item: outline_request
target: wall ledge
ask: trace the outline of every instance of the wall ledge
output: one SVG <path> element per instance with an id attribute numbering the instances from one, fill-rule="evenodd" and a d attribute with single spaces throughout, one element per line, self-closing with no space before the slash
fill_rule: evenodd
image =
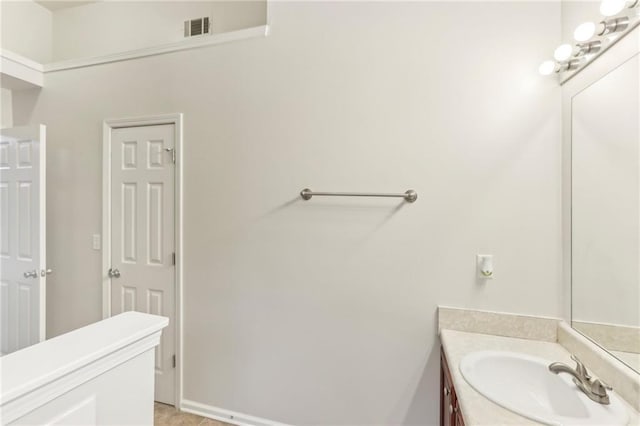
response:
<path id="1" fill-rule="evenodd" d="M 4 356 L 0 360 L 0 370 L 3 376 L 3 385 L 0 391 L 0 417 L 4 423 L 10 423 L 41 406 L 104 373 L 151 349 L 159 344 L 162 329 L 168 325 L 167 318 L 135 312 L 127 312 L 73 331 Z"/>
<path id="2" fill-rule="evenodd" d="M 263 25 L 245 29 L 196 38 L 167 44 L 100 56 L 59 61 L 45 64 L 41 64 L 5 49 L 0 49 L 0 69 L 3 79 L 13 84 L 13 79 L 22 80 L 25 84 L 24 88 L 20 83 L 15 87 L 7 87 L 11 89 L 43 87 L 43 74 L 60 71 L 129 60 L 206 47 L 255 38 L 262 38 L 269 35 L 269 25 Z"/>
<path id="3" fill-rule="evenodd" d="M 0 51 L 0 71 L 2 83 L 2 88 L 13 90 L 18 90 L 36 88 L 41 88 L 43 85 L 43 66 L 38 63 L 20 55 L 2 48 Z"/>
<path id="4" fill-rule="evenodd" d="M 44 73 L 47 73 L 80 68 L 153 56 L 180 51 L 206 47 L 249 39 L 266 37 L 269 32 L 269 25 L 260 26 L 195 38 L 182 41 L 123 52 L 113 54 L 87 58 L 74 59 L 50 63 L 43 65 Z"/>

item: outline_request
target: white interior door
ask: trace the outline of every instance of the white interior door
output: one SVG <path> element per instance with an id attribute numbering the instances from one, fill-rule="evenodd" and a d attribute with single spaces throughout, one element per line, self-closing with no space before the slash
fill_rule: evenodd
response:
<path id="1" fill-rule="evenodd" d="M 35 127 L 6 129 L 0 130 L 0 354 L 6 354 L 39 342 L 45 339 L 46 303 L 46 294 L 45 289 L 47 270 L 46 265 L 46 184 L 45 125 Z"/>
<path id="2" fill-rule="evenodd" d="M 111 268 L 108 273 L 111 278 L 111 315 L 132 310 L 169 317 L 169 326 L 163 330 L 160 344 L 156 349 L 156 371 L 155 397 L 157 401 L 174 405 L 175 394 L 175 281 L 175 187 L 175 129 L 173 124 L 111 129 Z"/>

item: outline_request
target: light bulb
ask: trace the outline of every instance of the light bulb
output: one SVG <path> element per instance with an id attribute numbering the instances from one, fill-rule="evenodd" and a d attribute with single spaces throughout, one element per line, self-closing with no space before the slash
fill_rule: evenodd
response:
<path id="1" fill-rule="evenodd" d="M 566 61 L 571 57 L 573 52 L 573 48 L 571 45 L 567 44 L 561 44 L 554 52 L 554 57 L 557 61 L 562 62 Z"/>
<path id="2" fill-rule="evenodd" d="M 608 17 L 616 15 L 622 11 L 626 6 L 626 0 L 602 0 L 600 7 L 601 14 Z"/>
<path id="3" fill-rule="evenodd" d="M 538 70 L 541 75 L 549 75 L 553 74 L 556 70 L 556 65 L 555 61 L 547 60 L 540 65 Z"/>
<path id="4" fill-rule="evenodd" d="M 592 22 L 586 22 L 581 24 L 575 29 L 574 33 L 574 37 L 576 41 L 582 42 L 586 41 L 592 38 L 595 34 L 596 29 L 596 25 Z"/>

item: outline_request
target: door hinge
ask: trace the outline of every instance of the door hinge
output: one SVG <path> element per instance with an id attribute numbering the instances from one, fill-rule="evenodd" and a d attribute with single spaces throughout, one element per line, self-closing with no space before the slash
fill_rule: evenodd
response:
<path id="1" fill-rule="evenodd" d="M 173 355 L 172 358 L 172 367 L 175 368 L 176 368 L 176 355 Z"/>
<path id="2" fill-rule="evenodd" d="M 175 267 L 176 263 L 176 255 L 174 251 L 172 254 L 172 265 L 174 265 Z"/>

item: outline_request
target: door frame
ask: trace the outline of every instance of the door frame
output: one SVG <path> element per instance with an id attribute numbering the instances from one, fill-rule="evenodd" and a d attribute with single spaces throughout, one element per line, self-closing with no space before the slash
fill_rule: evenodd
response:
<path id="1" fill-rule="evenodd" d="M 175 405 L 179 410 L 182 402 L 183 376 L 182 362 L 183 346 L 183 335 L 182 331 L 183 317 L 182 303 L 183 297 L 183 167 L 182 159 L 183 145 L 183 113 L 174 113 L 130 118 L 112 119 L 106 119 L 103 123 L 103 152 L 102 165 L 103 187 L 102 216 L 102 316 L 104 320 L 111 316 L 111 280 L 107 272 L 111 266 L 111 188 L 111 159 L 112 145 L 111 134 L 114 129 L 148 126 L 174 124 L 175 152 L 176 157 L 174 179 L 175 190 L 174 195 L 174 210 L 175 214 L 174 227 L 175 249 L 175 292 L 174 296 L 175 308 L 175 353 L 176 357 L 175 380 Z"/>
<path id="2" fill-rule="evenodd" d="M 47 165 L 46 146 L 46 125 L 40 124 L 35 127 L 35 132 L 38 132 L 39 146 L 39 158 L 40 174 L 39 178 L 40 192 L 39 196 L 40 208 L 40 213 L 44 212 L 44 214 L 39 214 L 40 236 L 40 243 L 39 254 L 41 267 L 39 272 L 48 270 L 47 250 L 46 217 L 47 207 L 46 200 Z M 46 294 L 47 272 L 43 277 L 40 273 L 39 282 L 40 291 L 39 298 L 39 342 L 46 340 L 46 320 L 47 312 L 46 308 L 47 302 Z"/>

